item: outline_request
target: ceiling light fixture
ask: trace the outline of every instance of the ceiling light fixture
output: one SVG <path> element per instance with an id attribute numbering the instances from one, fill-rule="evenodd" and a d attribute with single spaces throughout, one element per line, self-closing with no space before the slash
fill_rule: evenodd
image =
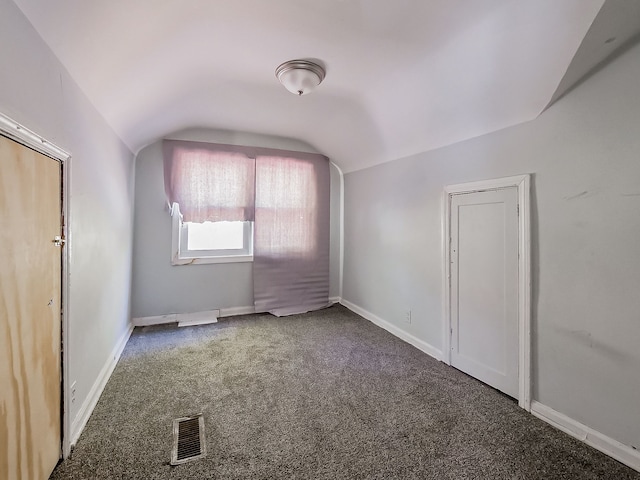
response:
<path id="1" fill-rule="evenodd" d="M 279 65 L 275 72 L 277 78 L 287 90 L 299 96 L 306 95 L 316 88 L 323 80 L 325 76 L 325 71 L 323 67 L 313 62 L 305 60 L 290 60 Z"/>

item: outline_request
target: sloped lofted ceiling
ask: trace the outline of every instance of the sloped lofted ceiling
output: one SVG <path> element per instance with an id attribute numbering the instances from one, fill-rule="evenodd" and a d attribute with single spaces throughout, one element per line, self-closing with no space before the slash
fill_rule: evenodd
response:
<path id="1" fill-rule="evenodd" d="M 71 0 L 14 0 L 110 125 L 134 152 L 163 136 L 188 127 L 206 127 L 289 137 L 308 142 L 347 172 L 447 145 L 535 118 L 548 105 L 605 0 L 542 0 L 528 1 L 498 0 L 253 0 L 130 0 L 126 2 Z M 293 96 L 278 83 L 273 71 L 281 62 L 298 58 L 319 59 L 327 68 L 327 77 L 314 93 L 301 97 Z"/>

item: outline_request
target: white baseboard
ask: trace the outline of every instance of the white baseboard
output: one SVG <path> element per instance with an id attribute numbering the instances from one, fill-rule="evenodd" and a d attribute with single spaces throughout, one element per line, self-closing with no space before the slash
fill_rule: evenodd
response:
<path id="1" fill-rule="evenodd" d="M 210 311 L 198 312 L 183 314 L 177 314 L 178 327 L 184 327 L 201 325 L 217 323 L 220 312 L 218 309 Z"/>
<path id="2" fill-rule="evenodd" d="M 238 315 L 257 313 L 254 306 L 246 306 L 244 307 L 235 307 L 221 308 L 217 310 L 190 313 L 186 314 L 170 314 L 155 316 L 133 318 L 132 322 L 135 327 L 140 327 L 158 325 L 172 323 L 177 323 L 185 325 L 194 325 L 208 323 L 216 323 L 212 321 L 203 322 L 198 319 L 213 316 L 220 318 Z"/>
<path id="3" fill-rule="evenodd" d="M 156 316 L 142 317 L 137 317 L 132 319 L 133 326 L 138 327 L 151 326 L 172 323 L 177 323 L 181 326 L 198 325 L 208 323 L 216 323 L 218 317 L 227 316 L 221 313 L 226 309 L 221 309 L 219 310 L 215 310 L 187 313 L 168 314 Z"/>
<path id="4" fill-rule="evenodd" d="M 165 315 L 144 317 L 140 317 L 132 318 L 132 323 L 134 327 L 140 327 L 157 325 L 171 323 L 177 323 L 177 314 L 167 314 Z"/>
<path id="5" fill-rule="evenodd" d="M 442 360 L 442 352 L 438 349 L 402 329 L 356 305 L 346 300 L 341 299 L 340 303 L 350 310 L 354 312 L 401 339 L 417 348 L 423 352 L 440 361 Z"/>
<path id="6" fill-rule="evenodd" d="M 640 452 L 577 421 L 537 401 L 531 401 L 531 413 L 535 416 L 573 437 L 591 446 L 635 470 L 640 471 Z"/>
<path id="7" fill-rule="evenodd" d="M 221 308 L 219 317 L 226 317 L 239 315 L 243 315 L 257 313 L 254 306 L 245 306 L 243 307 L 235 307 Z"/>
<path id="8" fill-rule="evenodd" d="M 220 311 L 219 318 L 233 316 L 250 314 L 259 313 L 265 313 L 265 311 L 257 311 L 254 306 L 247 306 L 243 307 L 235 307 L 221 308 Z M 331 297 L 328 299 L 330 304 L 335 304 L 341 302 L 341 297 Z"/>
<path id="9" fill-rule="evenodd" d="M 98 401 L 110 377 L 113 372 L 134 328 L 133 324 L 129 324 L 126 330 L 120 337 L 100 372 L 89 393 L 71 424 L 70 441 L 71 446 L 75 445 Z"/>
<path id="10" fill-rule="evenodd" d="M 191 316 L 199 318 L 203 316 L 207 316 L 212 313 L 218 318 L 259 313 L 265 313 L 256 310 L 254 306 L 242 306 L 238 307 L 228 307 L 217 310 L 201 312 L 196 312 L 188 314 L 169 314 L 156 316 L 140 317 L 132 318 L 132 322 L 135 327 L 140 327 L 158 325 L 170 323 L 192 322 L 192 319 L 186 317 Z M 330 297 L 328 302 L 332 304 L 341 303 L 341 297 Z"/>

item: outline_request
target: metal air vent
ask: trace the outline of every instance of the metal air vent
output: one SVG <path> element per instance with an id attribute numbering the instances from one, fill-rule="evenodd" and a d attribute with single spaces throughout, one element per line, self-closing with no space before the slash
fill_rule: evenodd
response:
<path id="1" fill-rule="evenodd" d="M 178 418 L 173 421 L 173 435 L 174 441 L 170 465 L 178 465 L 202 457 L 206 455 L 206 451 L 204 429 L 204 419 L 201 413 L 193 416 Z"/>

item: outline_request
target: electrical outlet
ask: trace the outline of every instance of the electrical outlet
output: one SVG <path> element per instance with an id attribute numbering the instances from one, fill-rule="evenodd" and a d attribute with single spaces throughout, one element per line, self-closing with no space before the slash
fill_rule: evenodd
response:
<path id="1" fill-rule="evenodd" d="M 405 313 L 405 322 L 411 324 L 412 320 L 412 314 L 411 310 L 407 310 Z"/>
<path id="2" fill-rule="evenodd" d="M 76 381 L 75 381 L 71 384 L 70 389 L 70 400 L 71 404 L 74 404 L 76 399 L 75 397 L 76 395 Z"/>

